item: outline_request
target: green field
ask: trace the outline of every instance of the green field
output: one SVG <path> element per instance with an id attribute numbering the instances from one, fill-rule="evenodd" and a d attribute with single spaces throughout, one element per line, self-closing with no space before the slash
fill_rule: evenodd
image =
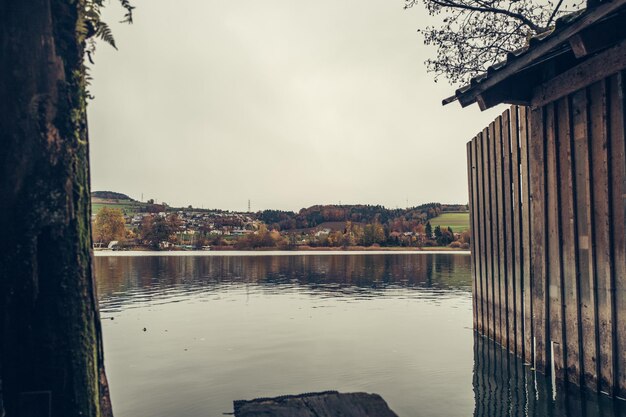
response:
<path id="1" fill-rule="evenodd" d="M 434 227 L 438 225 L 443 228 L 451 227 L 454 232 L 461 232 L 465 231 L 469 229 L 469 212 L 447 212 L 441 214 L 441 215 L 430 220 L 431 225 Z"/>
<path id="2" fill-rule="evenodd" d="M 94 198 L 92 200 L 92 210 L 93 214 L 97 214 L 101 208 L 105 207 L 114 208 L 120 209 L 126 215 L 132 215 L 138 211 L 138 208 L 144 206 L 145 204 L 139 202 L 135 202 L 127 200 L 121 200 L 117 201 L 111 200 L 105 200 Z"/>

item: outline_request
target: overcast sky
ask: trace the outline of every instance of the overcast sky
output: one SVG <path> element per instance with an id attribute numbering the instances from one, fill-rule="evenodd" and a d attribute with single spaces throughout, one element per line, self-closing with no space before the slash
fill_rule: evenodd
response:
<path id="1" fill-rule="evenodd" d="M 89 105 L 93 190 L 111 190 L 179 206 L 191 204 L 198 207 L 245 210 L 250 198 L 253 211 L 269 208 L 297 210 L 315 204 L 358 203 L 405 207 L 427 202 L 467 203 L 465 143 L 504 109 L 481 113 L 476 105 L 462 110 L 457 103 L 442 108 L 441 99 L 453 94 L 454 88 L 426 73 L 423 62 L 436 51 L 424 45 L 416 31 L 429 19 L 421 9 L 403 10 L 403 0 L 321 0 L 313 1 L 291 0 L 242 1 L 222 0 L 137 0 L 134 25 L 116 25 L 124 13 L 113 0 L 103 15 L 113 28 L 119 51 L 99 43 L 90 91 L 96 98 Z"/>

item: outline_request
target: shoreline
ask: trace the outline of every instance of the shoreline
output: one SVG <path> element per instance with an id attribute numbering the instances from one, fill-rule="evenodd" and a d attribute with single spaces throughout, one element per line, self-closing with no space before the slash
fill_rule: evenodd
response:
<path id="1" fill-rule="evenodd" d="M 431 250 L 382 250 L 378 249 L 374 250 L 266 250 L 258 251 L 234 250 L 200 251 L 122 251 L 102 250 L 94 251 L 94 257 L 120 257 L 163 256 L 177 256 L 181 257 L 188 256 L 309 256 L 318 255 L 322 256 L 341 255 L 381 255 L 396 254 L 400 255 L 431 254 L 446 254 L 469 255 L 471 252 L 467 250 L 442 250 L 438 248 Z"/>

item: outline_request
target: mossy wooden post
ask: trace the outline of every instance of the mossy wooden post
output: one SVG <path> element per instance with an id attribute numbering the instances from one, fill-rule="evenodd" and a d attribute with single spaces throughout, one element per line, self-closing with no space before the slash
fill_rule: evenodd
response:
<path id="1" fill-rule="evenodd" d="M 84 50 L 83 0 L 0 0 L 0 170 L 0 416 L 112 416 L 103 364 L 100 324 L 93 279 L 90 223 L 88 151 L 83 60 Z"/>

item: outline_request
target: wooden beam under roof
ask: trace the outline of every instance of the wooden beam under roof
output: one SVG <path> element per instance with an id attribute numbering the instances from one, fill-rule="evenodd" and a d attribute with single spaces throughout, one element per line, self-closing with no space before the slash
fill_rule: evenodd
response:
<path id="1" fill-rule="evenodd" d="M 599 23 L 581 31 L 570 38 L 569 43 L 574 54 L 579 59 L 602 50 L 613 45 L 626 37 L 626 10 L 622 12 L 610 17 Z"/>
<path id="2" fill-rule="evenodd" d="M 603 79 L 626 68 L 626 40 L 624 40 L 617 45 L 597 55 L 592 57 L 575 67 L 536 87 L 533 92 L 533 97 L 530 104 L 534 107 L 542 106 L 574 92 L 586 86 Z"/>

